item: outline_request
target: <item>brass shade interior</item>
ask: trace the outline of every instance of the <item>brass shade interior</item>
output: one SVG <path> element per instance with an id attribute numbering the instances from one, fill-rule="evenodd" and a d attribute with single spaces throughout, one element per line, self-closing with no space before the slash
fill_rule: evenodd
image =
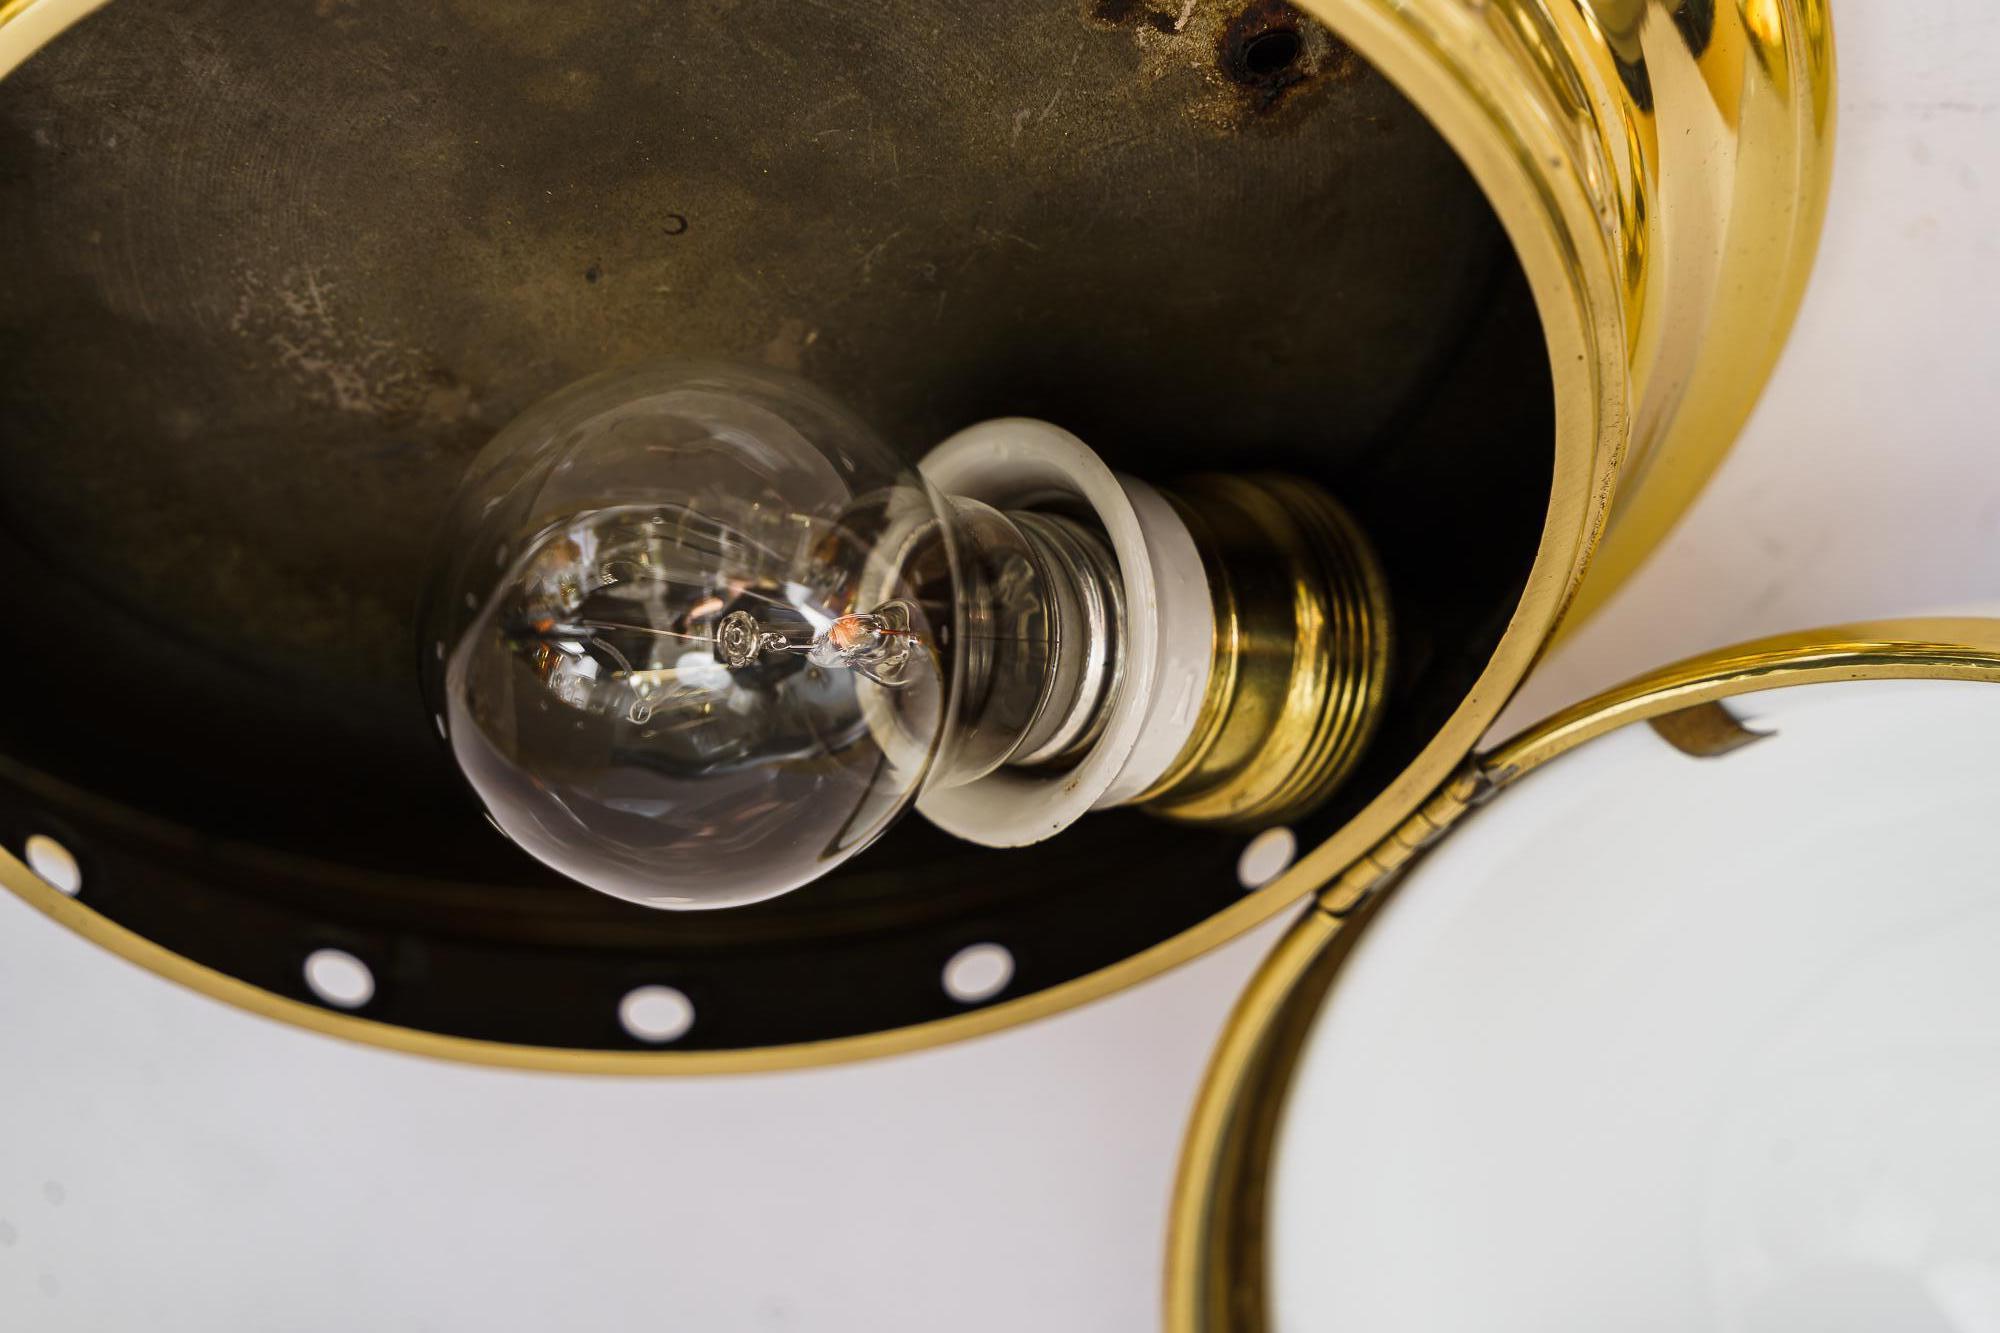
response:
<path id="1" fill-rule="evenodd" d="M 1331 32 L 1286 6 L 1023 0 L 1006 8 L 915 0 L 848 5 L 418 3 L 394 7 L 159 0 L 110 4 L 0 82 L 0 685 L 0 835 L 14 852 L 32 832 L 59 835 L 84 865 L 86 906 L 177 954 L 276 994 L 309 1000 L 298 959 L 328 945 L 370 960 L 379 984 L 366 1016 L 427 1032 L 532 1046 L 623 1049 L 615 1002 L 630 986 L 670 980 L 700 1014 L 680 1047 L 707 1051 L 825 1041 L 953 1015 L 938 969 L 964 944 L 1002 941 L 1016 963 L 1008 998 L 1066 983 L 1178 936 L 1239 900 L 1240 834 L 1109 812 L 1030 850 L 984 851 L 910 819 L 844 871 L 787 899 L 726 913 L 663 916 L 583 890 L 529 862 L 479 817 L 418 698 L 414 620 L 436 524 L 467 460 L 520 409 L 585 373 L 669 355 L 730 358 L 791 368 L 842 396 L 909 456 L 986 416 L 1039 415 L 1077 432 L 1117 468 L 1160 483 L 1191 472 L 1291 470 L 1338 494 L 1380 550 L 1398 620 L 1392 696 L 1381 734 L 1337 798 L 1297 830 L 1310 849 L 1401 774 L 1467 696 L 1519 603 L 1549 508 L 1554 435 L 1548 356 L 1520 267 L 1472 178 L 1419 113 Z"/>

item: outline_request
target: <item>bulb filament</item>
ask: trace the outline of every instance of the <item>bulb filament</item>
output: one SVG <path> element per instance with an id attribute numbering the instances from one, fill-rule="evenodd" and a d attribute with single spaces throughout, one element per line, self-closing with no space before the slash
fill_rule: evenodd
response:
<path id="1" fill-rule="evenodd" d="M 891 687 L 901 684 L 918 633 L 910 627 L 910 604 L 893 600 L 872 611 L 839 615 L 808 640 L 800 641 L 764 628 L 752 613 L 740 609 L 723 618 L 715 630 L 716 656 L 729 667 L 747 667 L 769 653 L 803 653 L 815 666 L 850 669 L 878 684 Z"/>
<path id="2" fill-rule="evenodd" d="M 908 683 L 907 669 L 920 634 L 911 627 L 913 607 L 907 602 L 891 601 L 873 611 L 836 616 L 808 638 L 795 638 L 767 628 L 750 611 L 738 610 L 722 618 L 711 631 L 693 632 L 599 617 L 538 615 L 523 618 L 512 631 L 517 640 L 537 644 L 548 662 L 602 660 L 632 693 L 626 712 L 631 722 L 642 724 L 652 721 L 658 706 L 671 696 L 686 665 L 665 668 L 635 663 L 613 638 L 622 634 L 671 639 L 709 647 L 718 666 L 729 668 L 749 667 L 768 654 L 801 654 L 817 667 L 850 669 L 874 683 L 892 688 Z M 549 676 L 553 688 L 570 677 Z"/>

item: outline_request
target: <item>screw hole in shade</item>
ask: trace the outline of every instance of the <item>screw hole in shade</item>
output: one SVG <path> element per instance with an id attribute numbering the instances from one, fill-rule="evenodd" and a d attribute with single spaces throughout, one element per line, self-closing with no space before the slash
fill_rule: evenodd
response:
<path id="1" fill-rule="evenodd" d="M 74 896 L 80 892 L 82 881 L 81 869 L 73 854 L 59 841 L 46 835 L 36 834 L 27 838 L 23 851 L 25 863 L 40 878 L 54 888 L 67 895 Z"/>
<path id="2" fill-rule="evenodd" d="M 1013 977 L 1014 960 L 1010 951 L 996 943 L 980 943 L 961 949 L 948 960 L 943 971 L 943 988 L 953 999 L 966 1004 L 980 1003 L 993 997 L 1006 987 Z"/>
<path id="3" fill-rule="evenodd" d="M 1265 830 L 1254 837 L 1244 848 L 1238 863 L 1238 879 L 1243 888 L 1250 890 L 1259 889 L 1277 878 L 1294 863 L 1297 852 L 1297 838 L 1288 827 L 1279 826 Z"/>
<path id="4" fill-rule="evenodd" d="M 691 1029 L 694 1019 L 694 1008 L 687 996 L 679 990 L 664 985 L 647 985 L 633 989 L 621 999 L 618 1009 L 619 1019 L 625 1031 L 636 1040 L 654 1044 L 664 1044 L 677 1040 Z"/>
<path id="5" fill-rule="evenodd" d="M 1303 51 L 1303 43 L 1299 33 L 1291 28 L 1275 28 L 1256 35 L 1244 46 L 1242 57 L 1244 67 L 1249 74 L 1257 78 L 1266 79 L 1281 73 L 1295 63 Z"/>
<path id="6" fill-rule="evenodd" d="M 305 961 L 303 971 L 309 989 L 324 1003 L 341 1009 L 357 1009 L 369 1002 L 375 991 L 375 980 L 369 967 L 357 957 L 339 949 L 322 948 L 309 955 Z"/>

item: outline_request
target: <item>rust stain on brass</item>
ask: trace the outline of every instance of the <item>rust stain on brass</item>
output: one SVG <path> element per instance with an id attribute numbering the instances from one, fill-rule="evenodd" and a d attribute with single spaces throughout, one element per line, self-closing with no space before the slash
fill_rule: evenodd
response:
<path id="1" fill-rule="evenodd" d="M 1351 80 L 1364 68 L 1352 49 L 1315 20 L 1283 0 L 1217 3 L 1201 0 L 1090 0 L 1085 17 L 1099 26 L 1129 30 L 1143 55 L 1143 77 L 1149 82 L 1195 75 L 1184 108 L 1188 118 L 1213 130 L 1232 132 L 1286 128 L 1316 100 L 1313 93 L 1327 83 Z"/>

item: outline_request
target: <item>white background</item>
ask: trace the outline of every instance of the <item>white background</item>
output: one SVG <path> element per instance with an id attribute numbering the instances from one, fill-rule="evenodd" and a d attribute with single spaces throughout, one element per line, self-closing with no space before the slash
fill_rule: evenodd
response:
<path id="1" fill-rule="evenodd" d="M 1182 1121 L 1212 1039 L 1272 930 L 1082 1013 L 941 1051 L 826 1072 L 678 1082 L 578 1080 L 457 1068 L 352 1047 L 243 1016 L 99 954 L 0 893 L 0 1328 L 32 1330 L 257 1330 L 1143 1330 L 1156 1326 L 1163 1221 Z M 1522 720 L 1647 666 L 1761 632 L 2000 599 L 2000 354 L 2000 16 L 1986 0 L 1848 0 L 1837 12 L 1842 81 L 1838 172 L 1822 254 L 1800 326 L 1747 436 L 1696 510 L 1625 593 L 1539 672 L 1514 715 Z"/>

